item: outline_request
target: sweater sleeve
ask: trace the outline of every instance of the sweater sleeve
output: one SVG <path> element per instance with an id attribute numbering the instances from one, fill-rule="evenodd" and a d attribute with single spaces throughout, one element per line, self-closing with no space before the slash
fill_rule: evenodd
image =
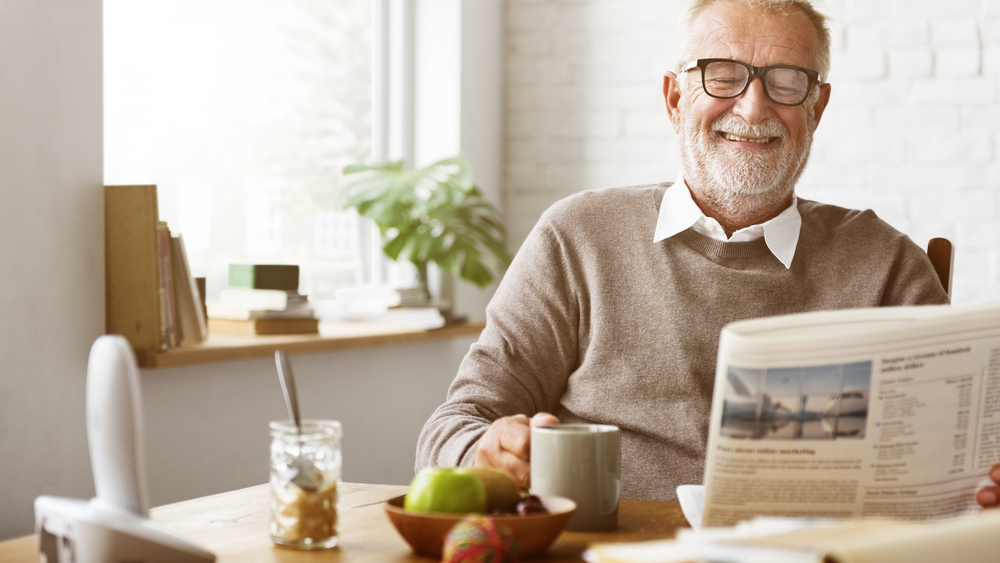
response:
<path id="1" fill-rule="evenodd" d="M 950 301 L 926 253 L 908 238 L 904 236 L 898 249 L 883 297 L 881 306 L 925 305 L 948 304 Z"/>
<path id="2" fill-rule="evenodd" d="M 517 254 L 487 309 L 487 324 L 478 342 L 472 346 L 449 390 L 446 402 L 435 411 L 423 427 L 417 444 L 416 470 L 431 466 L 469 466 L 473 462 L 478 441 L 493 421 L 501 417 L 519 414 L 530 416 L 538 412 L 554 412 L 565 389 L 567 380 L 577 363 L 580 309 L 573 264 L 559 235 L 544 215 Z"/>

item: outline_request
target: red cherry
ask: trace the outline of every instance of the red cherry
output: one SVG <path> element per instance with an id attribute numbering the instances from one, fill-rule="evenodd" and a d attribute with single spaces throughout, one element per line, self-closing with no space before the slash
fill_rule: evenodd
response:
<path id="1" fill-rule="evenodd" d="M 534 514 L 544 514 L 548 512 L 537 496 L 530 495 L 525 497 L 517 504 L 516 509 L 517 514 L 524 516 Z"/>

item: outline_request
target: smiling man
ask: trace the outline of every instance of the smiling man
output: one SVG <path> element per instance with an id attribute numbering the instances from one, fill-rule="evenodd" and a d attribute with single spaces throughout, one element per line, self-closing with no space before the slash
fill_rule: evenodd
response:
<path id="1" fill-rule="evenodd" d="M 688 12 L 699 14 L 680 30 L 680 53 L 700 57 L 681 64 L 679 75 L 671 72 L 664 77 L 664 96 L 674 129 L 682 138 L 680 149 L 684 170 L 676 185 L 686 184 L 700 210 L 728 235 L 741 228 L 762 224 L 788 209 L 793 216 L 794 187 L 807 162 L 813 134 L 830 97 L 831 86 L 818 80 L 828 72 L 830 40 L 821 15 L 790 2 L 723 3 L 699 2 Z M 772 5 L 772 10 L 750 7 Z M 691 226 L 678 222 L 677 228 Z"/>
<path id="2" fill-rule="evenodd" d="M 662 86 L 668 114 L 679 138 L 683 167 L 675 183 L 582 191 L 547 210 L 517 254 L 487 311 L 487 327 L 463 362 L 446 400 L 426 423 L 418 444 L 417 465 L 481 465 L 507 468 L 524 483 L 529 481 L 530 426 L 557 422 L 614 424 L 622 429 L 622 495 L 627 498 L 673 499 L 678 484 L 702 482 L 719 333 L 724 324 L 744 319 L 808 311 L 881 306 L 948 303 L 924 251 L 869 211 L 856 211 L 796 198 L 795 185 L 807 163 L 812 137 L 830 100 L 831 86 L 825 82 L 830 60 L 830 40 L 825 18 L 806 0 L 702 0 L 693 2 L 679 26 L 678 72 L 667 72 Z"/>

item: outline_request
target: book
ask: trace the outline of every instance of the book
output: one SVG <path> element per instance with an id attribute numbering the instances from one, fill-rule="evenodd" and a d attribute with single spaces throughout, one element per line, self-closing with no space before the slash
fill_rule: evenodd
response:
<path id="1" fill-rule="evenodd" d="M 251 310 L 268 310 L 279 311 L 299 307 L 308 307 L 308 298 L 295 291 L 244 288 L 240 287 L 229 287 L 221 290 L 219 304 L 230 307 L 236 307 Z"/>
<path id="2" fill-rule="evenodd" d="M 197 292 L 200 302 L 200 306 L 203 313 L 203 318 L 208 319 L 206 296 L 207 298 L 207 279 L 204 277 L 196 277 L 194 280 L 197 287 Z"/>
<path id="3" fill-rule="evenodd" d="M 314 318 L 290 318 L 235 320 L 214 318 L 210 317 L 208 323 L 209 332 L 245 335 L 309 334 L 318 333 L 319 320 Z"/>
<path id="4" fill-rule="evenodd" d="M 207 323 L 198 287 L 191 273 L 182 234 L 178 234 L 171 239 L 171 249 L 174 287 L 176 299 L 176 306 L 180 337 L 181 343 L 195 343 L 204 341 L 207 335 Z"/>
<path id="5" fill-rule="evenodd" d="M 106 315 L 106 333 L 123 335 L 135 350 L 160 350 L 166 336 L 161 334 L 163 309 L 159 289 L 162 277 L 159 272 L 161 267 L 156 230 L 158 221 L 156 185 L 131 185 L 127 186 L 104 186 Z"/>
<path id="6" fill-rule="evenodd" d="M 299 265 L 294 265 L 231 264 L 229 264 L 229 287 L 241 287 L 253 289 L 261 289 L 297 291 L 299 286 Z"/>
<path id="7" fill-rule="evenodd" d="M 310 307 L 299 307 L 283 310 L 258 310 L 241 307 L 214 304 L 207 307 L 209 318 L 220 319 L 240 320 L 263 319 L 292 318 L 313 318 L 316 316 L 314 310 Z"/>
<path id="8" fill-rule="evenodd" d="M 157 251 L 159 260 L 158 273 L 159 277 L 158 292 L 160 296 L 161 316 L 161 336 L 160 349 L 165 350 L 179 345 L 179 339 L 173 279 L 173 271 L 171 255 L 171 238 L 169 229 L 166 222 L 160 221 L 157 224 Z"/>

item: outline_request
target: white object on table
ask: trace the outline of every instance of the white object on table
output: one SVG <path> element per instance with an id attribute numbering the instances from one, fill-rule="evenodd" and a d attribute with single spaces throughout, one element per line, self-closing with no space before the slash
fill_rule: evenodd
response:
<path id="1" fill-rule="evenodd" d="M 45 496 L 37 497 L 34 504 L 39 550 L 48 563 L 96 563 L 126 561 L 143 561 L 147 563 L 210 563 L 215 561 L 214 554 L 149 520 L 143 457 L 142 432 L 141 388 L 135 356 L 127 340 L 117 334 L 98 337 L 92 347 L 88 364 L 86 401 L 87 429 L 96 493 L 91 501 Z"/>

